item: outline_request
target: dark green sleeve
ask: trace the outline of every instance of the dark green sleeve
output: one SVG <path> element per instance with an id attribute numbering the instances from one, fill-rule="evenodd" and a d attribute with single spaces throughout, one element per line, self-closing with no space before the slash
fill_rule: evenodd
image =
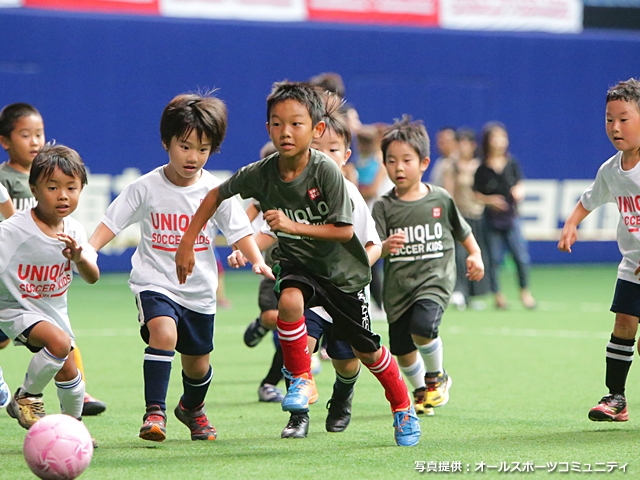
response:
<path id="1" fill-rule="evenodd" d="M 375 222 L 376 229 L 381 241 L 387 240 L 387 234 L 386 221 L 384 209 L 384 204 L 382 200 L 377 200 L 374 204 L 372 210 L 372 215 Z"/>

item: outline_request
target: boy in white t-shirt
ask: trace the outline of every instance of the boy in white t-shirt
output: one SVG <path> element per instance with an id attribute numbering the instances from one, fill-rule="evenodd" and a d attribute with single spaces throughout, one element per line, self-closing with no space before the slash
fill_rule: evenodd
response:
<path id="1" fill-rule="evenodd" d="M 183 394 L 174 411 L 176 417 L 191 430 L 191 440 L 215 440 L 217 433 L 205 414 L 204 400 L 211 381 L 210 353 L 213 349 L 213 331 L 216 308 L 217 269 L 213 242 L 219 227 L 229 243 L 235 243 L 251 262 L 256 273 L 272 275 L 252 237 L 253 231 L 242 206 L 234 199 L 223 202 L 219 211 L 199 233 L 194 249 L 198 262 L 193 274 L 183 286 L 179 285 L 175 271 L 174 255 L 182 236 L 206 193 L 221 181 L 203 169 L 211 154 L 219 149 L 226 131 L 227 113 L 225 103 L 210 95 L 185 94 L 176 96 L 165 108 L 160 123 L 161 141 L 169 156 L 169 164 L 159 167 L 130 184 L 111 204 L 90 240 L 95 249 L 99 250 L 130 224 L 139 223 L 141 228 L 141 240 L 132 258 L 132 268 L 129 284 L 136 297 L 142 338 L 148 344 L 144 357 L 144 376 L 146 409 L 139 435 L 142 439 L 161 442 L 166 438 L 166 397 L 173 357 L 176 350 L 181 353 L 183 386 Z"/>
<path id="2" fill-rule="evenodd" d="M 76 209 L 82 188 L 87 182 L 86 170 L 78 153 L 63 145 L 47 145 L 35 156 L 29 177 L 29 184 L 37 203 L 35 207 L 15 214 L 0 224 L 0 244 L 2 248 L 0 259 L 0 328 L 14 343 L 24 345 L 34 353 L 22 384 L 11 399 L 7 409 L 10 416 L 17 419 L 22 427 L 28 429 L 46 414 L 42 398 L 46 385 L 54 378 L 62 413 L 81 418 L 85 388 L 83 379 L 75 363 L 74 355 L 70 355 L 74 345 L 74 336 L 69 322 L 66 293 L 73 278 L 72 270 L 76 271 L 89 283 L 94 283 L 100 278 L 95 253 L 86 242 L 87 238 L 83 227 L 69 215 Z"/>
<path id="3" fill-rule="evenodd" d="M 0 183 L 0 214 L 4 219 L 8 218 L 15 213 L 15 210 L 7 189 L 2 185 Z"/>
<path id="4" fill-rule="evenodd" d="M 571 247 L 577 239 L 577 227 L 591 211 L 607 202 L 615 202 L 621 215 L 617 231 L 617 242 L 623 258 L 619 265 L 616 286 L 611 311 L 615 313 L 615 321 L 612 335 L 606 349 L 606 373 L 605 382 L 610 394 L 603 397 L 598 404 L 589 411 L 589 419 L 593 421 L 628 421 L 627 401 L 624 395 L 627 377 L 634 353 L 634 345 L 640 318 L 640 219 L 638 213 L 640 202 L 640 83 L 637 79 L 631 78 L 616 85 L 608 90 L 606 98 L 606 130 L 608 137 L 618 152 L 600 166 L 594 181 L 584 193 L 565 223 L 558 246 L 561 251 L 571 253 Z"/>

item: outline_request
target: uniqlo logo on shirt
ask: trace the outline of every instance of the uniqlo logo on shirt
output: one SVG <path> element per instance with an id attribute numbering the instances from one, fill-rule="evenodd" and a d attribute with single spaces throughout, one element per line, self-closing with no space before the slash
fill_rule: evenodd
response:
<path id="1" fill-rule="evenodd" d="M 441 214 L 441 207 L 434 207 L 432 211 L 433 217 L 436 218 L 440 218 Z"/>
<path id="2" fill-rule="evenodd" d="M 315 200 L 316 198 L 320 196 L 320 192 L 318 188 L 313 188 L 308 191 L 309 197 L 310 195 L 311 200 Z"/>

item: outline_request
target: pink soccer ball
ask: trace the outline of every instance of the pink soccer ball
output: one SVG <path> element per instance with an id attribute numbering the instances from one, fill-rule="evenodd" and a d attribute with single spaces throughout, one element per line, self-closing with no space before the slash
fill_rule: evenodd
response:
<path id="1" fill-rule="evenodd" d="M 54 414 L 46 416 L 35 423 L 29 430 L 24 441 L 23 452 L 26 462 L 35 475 L 41 479 L 54 480 L 66 480 L 75 479 L 87 468 L 91 461 L 93 453 L 93 444 L 91 435 L 83 423 L 68 415 L 62 414 Z"/>

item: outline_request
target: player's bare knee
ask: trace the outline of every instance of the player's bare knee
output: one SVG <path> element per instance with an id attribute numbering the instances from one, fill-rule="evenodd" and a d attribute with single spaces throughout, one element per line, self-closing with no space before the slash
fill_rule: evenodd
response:
<path id="1" fill-rule="evenodd" d="M 299 290 L 290 288 L 283 291 L 280 297 L 278 307 L 278 314 L 281 319 L 286 322 L 294 322 L 302 317 L 304 305 L 304 299 L 301 292 Z"/>
<path id="2" fill-rule="evenodd" d="M 381 355 L 381 350 L 374 352 L 361 352 L 354 349 L 353 350 L 354 353 L 359 360 L 366 365 L 371 365 L 377 362 Z"/>
<path id="3" fill-rule="evenodd" d="M 7 340 L 0 341 L 0 349 L 4 349 L 5 348 L 9 345 L 10 341 L 10 339 L 5 339 Z"/>
<path id="4" fill-rule="evenodd" d="M 360 361 L 356 358 L 352 359 L 338 360 L 332 360 L 332 363 L 335 369 L 338 374 L 345 378 L 352 378 L 357 375 L 360 369 Z"/>

